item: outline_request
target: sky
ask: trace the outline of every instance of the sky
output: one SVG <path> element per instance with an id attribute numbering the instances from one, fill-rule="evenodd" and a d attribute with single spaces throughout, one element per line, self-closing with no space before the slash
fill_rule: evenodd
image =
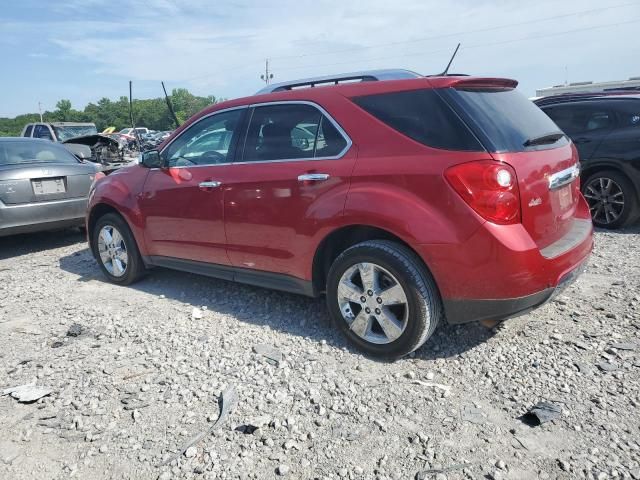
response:
<path id="1" fill-rule="evenodd" d="M 38 101 L 45 110 L 54 110 L 58 99 L 67 98 L 77 110 L 104 97 L 115 99 L 128 94 L 128 81 L 133 79 L 135 99 L 162 96 L 161 79 L 169 89 L 183 87 L 197 94 L 228 98 L 251 95 L 265 85 L 261 78 L 267 57 L 276 82 L 314 76 L 382 68 L 406 68 L 426 75 L 443 71 L 458 41 L 463 43 L 450 71 L 475 75 L 516 78 L 526 96 L 533 96 L 536 89 L 566 82 L 618 80 L 640 75 L 640 0 L 537 0 L 531 3 L 520 0 L 369 0 L 365 1 L 327 0 L 223 0 L 0 0 L 0 117 L 38 111 Z"/>

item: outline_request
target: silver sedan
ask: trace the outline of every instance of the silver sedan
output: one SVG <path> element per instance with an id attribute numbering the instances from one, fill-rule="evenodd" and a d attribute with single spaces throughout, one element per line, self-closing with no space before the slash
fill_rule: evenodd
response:
<path id="1" fill-rule="evenodd" d="M 80 160 L 64 147 L 46 140 L 26 138 L 0 138 L 0 236 L 66 227 L 83 225 L 89 190 L 97 174 L 99 167 L 95 164 Z"/>

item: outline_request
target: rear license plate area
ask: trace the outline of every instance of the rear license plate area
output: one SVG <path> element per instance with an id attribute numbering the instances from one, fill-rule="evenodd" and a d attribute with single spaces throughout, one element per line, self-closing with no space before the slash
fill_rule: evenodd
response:
<path id="1" fill-rule="evenodd" d="M 39 179 L 32 179 L 31 181 L 33 190 L 35 195 L 48 195 L 62 193 L 66 193 L 66 188 L 64 176 L 59 178 Z"/>
<path id="2" fill-rule="evenodd" d="M 558 190 L 557 195 L 558 193 L 559 204 L 562 211 L 564 211 L 572 207 L 573 203 L 573 199 L 572 184 L 565 186 Z"/>

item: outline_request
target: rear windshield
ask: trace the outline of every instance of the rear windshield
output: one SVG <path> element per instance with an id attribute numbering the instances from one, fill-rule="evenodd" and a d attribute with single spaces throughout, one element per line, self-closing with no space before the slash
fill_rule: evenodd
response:
<path id="1" fill-rule="evenodd" d="M 79 160 L 65 149 L 47 141 L 0 141 L 0 166 L 7 165 L 17 165 L 31 163 L 66 163 L 77 164 Z"/>
<path id="2" fill-rule="evenodd" d="M 366 111 L 397 131 L 416 141 L 428 146 L 441 149 L 471 151 L 484 151 L 483 147 L 456 114 L 433 89 L 422 89 L 365 96 L 355 98 L 354 102 Z"/>
<path id="3" fill-rule="evenodd" d="M 535 144 L 537 139 L 560 132 L 557 125 L 533 103 L 518 91 L 513 89 L 444 89 L 440 91 L 458 113 L 462 116 L 489 151 L 496 152 L 515 152 L 536 149 L 556 148 L 569 142 L 564 136 L 555 141 L 539 144 Z M 528 142 L 536 145 L 527 147 Z"/>

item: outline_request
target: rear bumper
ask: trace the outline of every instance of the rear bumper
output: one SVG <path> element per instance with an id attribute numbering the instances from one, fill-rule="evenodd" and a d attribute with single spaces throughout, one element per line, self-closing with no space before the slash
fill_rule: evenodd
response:
<path id="1" fill-rule="evenodd" d="M 543 290 L 526 296 L 515 298 L 492 300 L 443 300 L 446 318 L 449 324 L 458 324 L 484 320 L 502 320 L 523 315 L 535 309 L 552 300 L 577 279 L 577 277 L 586 269 L 586 262 L 562 277 L 556 287 Z"/>
<path id="2" fill-rule="evenodd" d="M 418 245 L 418 251 L 430 269 L 439 288 L 448 323 L 462 323 L 486 319 L 502 319 L 528 311 L 548 301 L 559 289 L 572 280 L 580 273 L 593 247 L 593 230 L 586 201 L 582 200 L 572 226 L 564 236 L 551 245 L 540 249 L 521 224 L 507 225 L 484 224 L 469 239 L 457 244 Z"/>
<path id="3" fill-rule="evenodd" d="M 14 205 L 6 205 L 0 202 L 0 236 L 39 231 L 70 226 L 83 225 L 87 203 L 87 198 L 77 198 L 74 199 Z"/>

